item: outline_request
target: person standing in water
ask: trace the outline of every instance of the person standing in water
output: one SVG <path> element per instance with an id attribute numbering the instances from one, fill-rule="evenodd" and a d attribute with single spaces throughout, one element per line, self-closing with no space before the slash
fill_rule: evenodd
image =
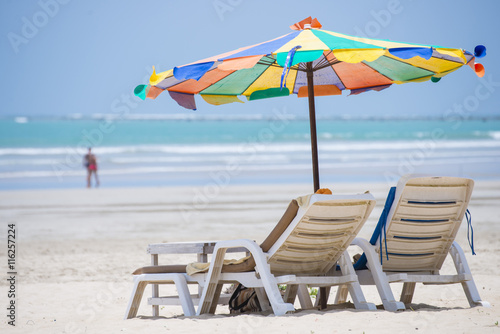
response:
<path id="1" fill-rule="evenodd" d="M 88 152 L 84 157 L 84 166 L 86 167 L 87 171 L 87 188 L 91 188 L 91 178 L 92 174 L 94 174 L 95 180 L 95 187 L 99 187 L 99 181 L 97 173 L 97 159 L 95 155 L 91 152 L 91 148 L 90 147 L 88 148 Z"/>

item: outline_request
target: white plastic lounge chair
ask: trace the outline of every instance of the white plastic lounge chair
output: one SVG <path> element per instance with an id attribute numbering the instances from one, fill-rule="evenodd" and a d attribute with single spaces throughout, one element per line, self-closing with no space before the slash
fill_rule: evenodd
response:
<path id="1" fill-rule="evenodd" d="M 352 242 L 364 251 L 362 258 L 354 265 L 361 284 L 375 284 L 386 310 L 395 311 L 405 309 L 405 304 L 411 303 L 416 283 L 431 284 L 444 284 L 461 283 L 470 306 L 484 306 L 489 307 L 489 303 L 481 300 L 462 249 L 454 240 L 466 212 L 473 188 L 474 182 L 470 179 L 454 177 L 435 177 L 412 175 L 406 175 L 401 178 L 396 188 L 392 188 L 376 230 L 370 242 L 358 237 Z M 439 272 L 448 253 L 452 256 L 457 271 L 457 275 L 441 275 Z M 393 282 L 404 282 L 400 302 L 395 301 L 389 283 Z M 340 288 L 337 293 L 337 300 L 342 302 L 344 292 Z M 370 270 L 360 270 L 366 264 Z"/>
<path id="2" fill-rule="evenodd" d="M 147 284 L 176 284 L 185 316 L 189 316 L 215 312 L 222 285 L 226 283 L 240 283 L 247 287 L 255 287 L 263 310 L 269 302 L 275 315 L 281 315 L 294 310 L 293 301 L 296 296 L 298 285 L 306 284 L 316 286 L 346 285 L 356 308 L 374 310 L 376 305 L 366 302 L 346 249 L 364 224 L 375 204 L 372 194 L 352 195 L 326 195 L 314 194 L 293 200 L 280 221 L 260 247 L 253 241 L 244 239 L 228 241 L 221 241 L 216 244 L 208 272 L 189 275 L 185 274 L 185 266 L 153 266 L 141 268 L 135 271 L 134 286 L 125 317 L 132 318 L 136 316 L 143 292 Z M 237 265 L 224 265 L 223 261 L 227 248 L 245 247 L 252 254 L 249 259 Z M 196 313 L 187 287 L 187 283 L 195 283 L 204 287 Z M 324 275 L 338 263 L 342 274 L 334 277 Z M 283 300 L 277 284 L 287 284 L 290 288 Z M 299 299 L 306 304 L 311 302 L 308 295 L 304 296 L 299 293 Z"/>

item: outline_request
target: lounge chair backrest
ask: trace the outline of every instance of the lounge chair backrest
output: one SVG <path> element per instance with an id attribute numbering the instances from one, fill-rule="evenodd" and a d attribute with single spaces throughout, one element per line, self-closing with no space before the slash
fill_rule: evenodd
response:
<path id="1" fill-rule="evenodd" d="M 332 195 L 314 194 L 310 198 L 308 203 L 300 207 L 296 216 L 288 227 L 269 250 L 269 263 L 274 274 L 290 274 L 313 275 L 324 274 L 333 266 L 355 237 L 367 219 L 376 203 L 372 194 L 350 195 Z"/>
<path id="2" fill-rule="evenodd" d="M 382 251 L 382 263 L 384 271 L 436 271 L 440 269 L 455 237 L 465 214 L 471 195 L 474 183 L 471 179 L 455 177 L 436 177 L 408 175 L 400 179 L 397 186 L 394 201 L 387 217 L 385 228 L 385 235 L 382 231 L 382 244 L 377 247 L 378 252 Z M 386 244 L 387 246 L 388 260 L 386 254 Z"/>

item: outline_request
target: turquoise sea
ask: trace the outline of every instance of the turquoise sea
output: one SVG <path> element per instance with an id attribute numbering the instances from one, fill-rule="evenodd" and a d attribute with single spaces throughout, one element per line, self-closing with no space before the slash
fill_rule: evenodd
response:
<path id="1" fill-rule="evenodd" d="M 312 183 L 309 121 L 276 114 L 270 118 L 254 116 L 229 119 L 207 116 L 203 118 L 150 115 L 117 119 L 105 116 L 57 118 L 35 118 L 21 117 L 0 119 L 0 189 L 76 188 L 85 186 L 85 170 L 82 165 L 82 158 L 90 145 L 98 158 L 101 187 L 126 187 L 147 186 L 233 184 L 260 183 Z M 321 184 L 326 187 L 338 182 L 365 182 L 374 181 L 394 183 L 400 175 L 408 173 L 425 173 L 469 176 L 475 179 L 500 179 L 500 119 L 461 120 L 457 119 L 428 120 L 424 119 L 321 119 L 317 120 Z"/>

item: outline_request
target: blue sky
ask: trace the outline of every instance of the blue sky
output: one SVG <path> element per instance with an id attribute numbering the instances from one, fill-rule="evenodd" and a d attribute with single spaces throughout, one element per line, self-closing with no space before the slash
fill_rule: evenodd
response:
<path id="1" fill-rule="evenodd" d="M 464 67 L 444 78 L 437 85 L 429 82 L 393 86 L 382 92 L 370 92 L 356 96 L 333 96 L 316 98 L 317 115 L 415 116 L 420 115 L 442 117 L 457 116 L 500 116 L 500 66 L 498 61 L 500 22 L 500 1 L 431 1 L 425 0 L 307 1 L 213 0 L 201 1 L 39 0 L 2 0 L 0 4 L 1 92 L 1 115 L 20 116 L 114 113 L 127 112 L 141 114 L 164 113 L 193 113 L 180 107 L 165 92 L 156 100 L 140 101 L 131 95 L 135 86 L 146 81 L 154 64 L 160 71 L 244 46 L 266 41 L 291 32 L 288 26 L 309 16 L 317 17 L 326 30 L 369 37 L 466 49 L 472 51 L 477 44 L 485 44 L 488 56 L 479 60 L 486 67 L 486 76 L 480 80 L 469 67 Z M 215 114 L 266 114 L 277 108 L 301 116 L 307 117 L 307 99 L 287 97 L 214 107 L 197 96 L 198 113 Z"/>

